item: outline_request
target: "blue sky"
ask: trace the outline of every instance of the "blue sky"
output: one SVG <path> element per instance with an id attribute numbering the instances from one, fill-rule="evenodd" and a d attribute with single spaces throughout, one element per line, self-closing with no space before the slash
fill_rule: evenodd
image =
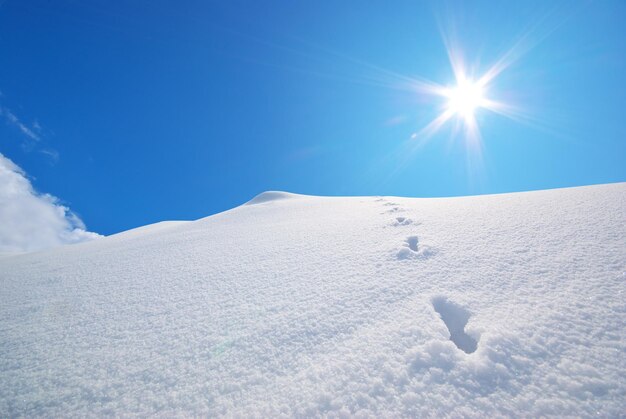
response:
<path id="1" fill-rule="evenodd" d="M 91 230 L 105 235 L 162 220 L 200 218 L 238 205 L 266 189 L 318 195 L 394 195 L 420 197 L 497 193 L 625 181 L 626 177 L 626 25 L 625 1 L 508 2 L 336 1 L 297 2 L 279 1 L 132 1 L 0 1 L 0 152 L 23 169 L 39 192 L 53 194 L 80 216 Z M 468 75 L 481 76 L 504 56 L 510 58 L 484 94 L 517 110 L 508 116 L 481 108 L 474 112 L 481 138 L 469 143 L 457 116 L 425 139 L 420 131 L 446 108 L 445 101 L 413 87 L 410 80 L 454 86 L 455 78 L 447 52 L 463 55 Z"/>

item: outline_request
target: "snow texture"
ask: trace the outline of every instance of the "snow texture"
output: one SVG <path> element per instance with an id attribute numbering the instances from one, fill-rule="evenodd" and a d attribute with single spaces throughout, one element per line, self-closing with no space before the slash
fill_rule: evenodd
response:
<path id="1" fill-rule="evenodd" d="M 456 417 L 547 416 L 620 417 L 626 412 L 626 183 L 567 189 L 463 198 L 418 199 L 377 197 L 332 198 L 273 193 L 259 196 L 249 204 L 198 221 L 163 223 L 85 243 L 0 258 L 0 416 L 106 416 L 113 415 L 301 417 L 306 416 L 347 417 L 451 416 Z"/>

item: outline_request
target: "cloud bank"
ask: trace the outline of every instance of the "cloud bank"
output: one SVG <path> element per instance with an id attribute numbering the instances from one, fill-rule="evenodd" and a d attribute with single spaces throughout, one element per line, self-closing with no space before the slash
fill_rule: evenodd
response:
<path id="1" fill-rule="evenodd" d="M 15 252 L 25 252 L 39 250 L 59 245 L 76 243 L 102 237 L 98 234 L 86 231 L 83 221 L 66 207 L 60 204 L 57 198 L 48 194 L 40 194 L 35 191 L 23 170 L 0 153 L 0 252 L 4 253 Z"/>

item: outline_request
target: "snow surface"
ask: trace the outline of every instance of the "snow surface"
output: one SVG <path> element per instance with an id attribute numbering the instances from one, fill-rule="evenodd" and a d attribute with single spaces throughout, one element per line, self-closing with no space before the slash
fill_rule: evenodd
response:
<path id="1" fill-rule="evenodd" d="M 202 415 L 251 416 L 523 416 L 558 415 L 617 417 L 626 413 L 626 183 L 578 188 L 463 198 L 419 199 L 380 197 L 328 198 L 277 193 L 263 194 L 248 205 L 193 222 L 163 223 L 85 243 L 0 258 L 0 416 Z"/>

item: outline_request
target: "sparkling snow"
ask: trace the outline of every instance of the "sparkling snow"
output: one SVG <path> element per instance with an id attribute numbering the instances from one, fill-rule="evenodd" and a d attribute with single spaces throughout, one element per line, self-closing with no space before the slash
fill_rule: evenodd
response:
<path id="1" fill-rule="evenodd" d="M 626 183 L 556 190 L 463 198 L 419 199 L 380 197 L 331 198 L 303 196 L 277 192 L 265 193 L 239 208 L 196 221 L 160 223 L 91 242 L 0 258 L 0 416 L 203 415 L 252 416 L 537 416 L 541 415 L 618 416 L 626 413 Z"/>

